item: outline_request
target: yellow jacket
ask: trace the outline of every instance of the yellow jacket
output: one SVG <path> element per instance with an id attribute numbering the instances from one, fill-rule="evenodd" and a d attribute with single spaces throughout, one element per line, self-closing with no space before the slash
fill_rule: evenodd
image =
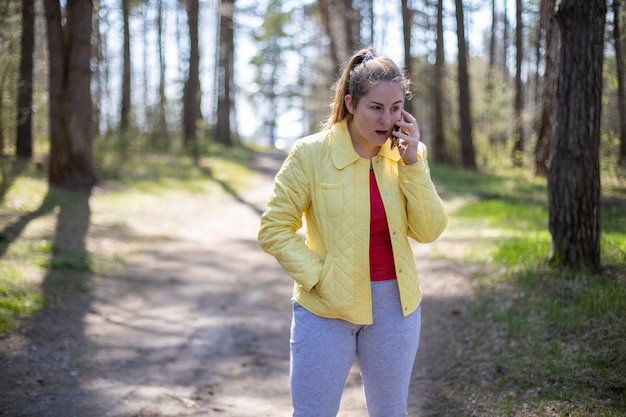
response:
<path id="1" fill-rule="evenodd" d="M 293 296 L 298 303 L 315 314 L 327 318 L 340 318 L 356 324 L 372 324 L 372 316 L 369 265 L 369 236 L 370 214 L 369 179 L 370 160 L 359 157 L 353 147 L 345 119 L 330 129 L 302 139 L 296 142 L 275 178 L 275 187 L 262 216 L 258 239 L 262 249 L 274 256 L 295 282 Z M 419 306 L 422 296 L 414 257 L 407 236 L 421 243 L 433 242 L 447 226 L 447 214 L 430 178 L 426 147 L 420 143 L 418 162 L 412 165 L 403 165 L 397 149 L 391 150 L 389 140 L 372 160 L 374 171 L 385 209 L 390 232 L 400 296 L 404 315 L 408 315 Z M 306 240 L 302 239 L 296 232 L 303 226 L 302 214 L 306 220 Z"/>

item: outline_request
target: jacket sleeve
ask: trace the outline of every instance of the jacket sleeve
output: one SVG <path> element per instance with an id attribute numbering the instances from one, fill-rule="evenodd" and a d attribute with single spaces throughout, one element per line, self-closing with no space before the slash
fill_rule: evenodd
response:
<path id="1" fill-rule="evenodd" d="M 279 263 L 291 277 L 308 292 L 318 282 L 322 267 L 322 262 L 311 250 L 297 233 L 302 226 L 302 217 L 305 210 L 309 207 L 311 199 L 309 182 L 311 181 L 310 174 L 306 170 L 306 147 L 300 144 L 296 144 L 283 164 L 275 178 L 274 190 L 261 217 L 260 229 L 258 233 L 258 240 L 262 249 L 276 258 Z"/>
<path id="2" fill-rule="evenodd" d="M 407 200 L 408 235 L 420 243 L 428 243 L 437 239 L 446 228 L 448 221 L 447 213 L 431 179 L 427 158 L 427 147 L 421 142 L 418 151 L 419 156 L 418 162 L 412 165 L 399 165 L 400 187 Z"/>

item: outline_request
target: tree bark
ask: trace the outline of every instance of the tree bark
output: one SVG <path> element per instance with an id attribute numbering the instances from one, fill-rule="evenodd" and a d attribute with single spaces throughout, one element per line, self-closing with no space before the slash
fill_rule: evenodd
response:
<path id="1" fill-rule="evenodd" d="M 620 10 L 621 0 L 613 0 L 612 6 L 614 18 L 613 34 L 614 42 L 616 66 L 618 95 L 618 108 L 619 114 L 623 116 L 620 118 L 620 144 L 618 162 L 621 167 L 626 167 L 626 90 L 624 76 L 625 70 L 622 46 Z"/>
<path id="2" fill-rule="evenodd" d="M 163 0 L 158 0 L 157 31 L 159 54 L 159 96 L 157 120 L 157 142 L 161 145 L 168 146 L 168 127 L 166 115 L 167 99 L 165 91 L 166 66 L 165 59 L 165 44 L 163 34 Z"/>
<path id="3" fill-rule="evenodd" d="M 552 238 L 550 259 L 553 264 L 575 270 L 598 271 L 600 266 L 600 177 L 599 154 L 602 95 L 602 75 L 604 52 L 604 31 L 607 6 L 605 0 L 562 0 L 557 2 L 555 16 L 560 28 L 562 41 L 560 71 L 557 94 L 558 103 L 548 180 L 549 212 L 549 227 Z"/>
<path id="4" fill-rule="evenodd" d="M 90 190 L 96 181 L 92 150 L 93 132 L 91 88 L 91 74 L 90 61 L 92 49 L 91 41 L 93 4 L 91 0 L 67 0 L 64 26 L 59 0 L 44 0 L 47 24 L 49 56 L 50 161 L 48 175 L 49 184 L 75 190 Z"/>
<path id="5" fill-rule="evenodd" d="M 361 41 L 360 31 L 362 18 L 360 10 L 356 11 L 352 0 L 343 0 L 343 24 L 346 40 L 346 49 L 347 55 L 350 55 L 362 46 Z"/>
<path id="6" fill-rule="evenodd" d="M 340 70 L 341 64 L 337 47 L 337 42 L 333 35 L 332 25 L 332 21 L 329 9 L 330 7 L 328 0 L 318 0 L 318 7 L 320 14 L 322 23 L 322 27 L 325 35 L 329 41 L 329 49 L 331 61 L 334 70 L 338 72 Z"/>
<path id="7" fill-rule="evenodd" d="M 234 68 L 233 64 L 235 51 L 234 48 L 234 22 L 235 0 L 222 0 L 220 6 L 220 38 L 218 62 L 218 93 L 217 122 L 215 138 L 220 143 L 226 146 L 232 146 L 234 143 L 231 133 L 231 125 L 230 121 L 233 104 L 233 99 L 234 89 L 232 89 Z"/>
<path id="8" fill-rule="evenodd" d="M 508 70 L 508 60 L 509 38 L 509 31 L 508 8 L 508 0 L 503 0 L 503 29 L 502 38 L 503 42 L 502 57 L 502 73 L 505 80 L 508 80 L 509 73 Z"/>
<path id="9" fill-rule="evenodd" d="M 491 83 L 491 77 L 493 73 L 495 66 L 496 37 L 497 18 L 496 7 L 496 0 L 491 0 L 491 23 L 489 45 L 489 73 L 488 73 Z"/>
<path id="10" fill-rule="evenodd" d="M 559 71 L 559 59 L 560 41 L 558 28 L 555 21 L 553 12 L 556 0 L 542 0 L 542 15 L 543 31 L 545 39 L 545 52 L 544 56 L 545 68 L 545 72 L 542 89 L 540 106 L 541 106 L 537 141 L 535 147 L 535 176 L 547 177 L 550 152 L 550 146 L 553 134 L 556 99 L 556 95 Z"/>
<path id="11" fill-rule="evenodd" d="M 194 156 L 197 157 L 197 124 L 201 117 L 201 100 L 199 74 L 199 69 L 200 57 L 198 31 L 199 9 L 199 0 L 186 0 L 186 8 L 188 20 L 189 32 L 190 48 L 188 76 L 184 89 L 184 107 L 183 111 L 184 141 L 185 146 L 188 150 L 192 151 Z"/>
<path id="12" fill-rule="evenodd" d="M 131 98 L 131 64 L 130 41 L 130 29 L 129 25 L 130 5 L 130 0 L 122 0 L 123 28 L 123 62 L 122 85 L 121 110 L 120 119 L 120 128 L 121 132 L 127 131 L 130 126 Z"/>
<path id="13" fill-rule="evenodd" d="M 514 167 L 523 165 L 524 137 L 523 112 L 523 101 L 522 66 L 524 50 L 523 39 L 522 1 L 523 0 L 516 0 L 516 65 L 515 88 L 514 119 L 515 130 L 514 135 L 514 143 L 511 156 Z"/>
<path id="14" fill-rule="evenodd" d="M 16 153 L 18 157 L 30 159 L 33 156 L 32 151 L 32 106 L 33 84 L 33 64 L 34 42 L 34 0 L 23 0 L 22 5 L 22 21 L 21 50 L 20 69 L 18 87 Z"/>
<path id="15" fill-rule="evenodd" d="M 465 37 L 464 10 L 462 0 L 455 0 L 456 10 L 458 49 L 458 71 L 459 93 L 460 128 L 461 150 L 461 161 L 463 168 L 472 170 L 476 169 L 475 153 L 472 134 L 471 107 L 469 80 L 468 59 L 467 46 Z"/>
<path id="16" fill-rule="evenodd" d="M 408 77 L 412 80 L 413 74 L 413 69 L 411 51 L 412 14 L 411 10 L 409 7 L 408 0 L 402 0 L 401 3 L 402 17 L 403 27 L 402 25 L 404 54 L 404 69 Z M 414 115 L 414 109 L 411 100 L 405 100 L 404 105 L 405 110 Z"/>
<path id="17" fill-rule="evenodd" d="M 434 116 L 433 127 L 433 157 L 435 162 L 445 164 L 449 162 L 447 155 L 445 134 L 443 121 L 445 65 L 443 19 L 443 0 L 437 0 L 436 46 L 436 56 L 435 69 L 433 81 Z"/>

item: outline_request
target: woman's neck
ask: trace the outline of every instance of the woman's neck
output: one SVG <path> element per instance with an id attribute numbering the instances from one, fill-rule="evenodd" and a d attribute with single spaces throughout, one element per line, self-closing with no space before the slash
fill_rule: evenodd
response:
<path id="1" fill-rule="evenodd" d="M 380 147 L 370 143 L 366 140 L 360 137 L 358 133 L 353 131 L 351 123 L 349 123 L 348 128 L 353 146 L 354 149 L 359 156 L 366 159 L 371 159 L 379 153 Z"/>

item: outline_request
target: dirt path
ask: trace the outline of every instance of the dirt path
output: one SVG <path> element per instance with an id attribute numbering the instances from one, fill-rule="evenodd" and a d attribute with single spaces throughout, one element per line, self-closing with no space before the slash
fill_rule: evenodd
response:
<path id="1" fill-rule="evenodd" d="M 288 381 L 291 280 L 274 260 L 259 249 L 256 239 L 259 216 L 272 189 L 272 178 L 284 155 L 278 154 L 257 154 L 253 164 L 263 177 L 258 186 L 238 198 L 197 195 L 191 200 L 167 202 L 177 214 L 175 222 L 146 221 L 152 233 L 164 238 L 142 242 L 142 250 L 128 260 L 129 268 L 117 278 L 99 281 L 95 277 L 92 290 L 55 312 L 39 318 L 36 325 L 0 341 L 0 416 L 119 417 L 150 416 L 227 416 L 232 417 L 289 416 L 290 412 Z M 448 245 L 445 236 L 433 245 L 414 245 L 424 291 L 422 340 L 414 372 L 409 416 L 446 416 L 459 400 L 448 396 L 446 386 L 461 371 L 468 339 L 462 317 L 471 295 L 466 277 L 468 273 L 457 266 L 428 258 L 433 248 Z M 348 380 L 339 417 L 366 416 L 356 365 Z"/>

